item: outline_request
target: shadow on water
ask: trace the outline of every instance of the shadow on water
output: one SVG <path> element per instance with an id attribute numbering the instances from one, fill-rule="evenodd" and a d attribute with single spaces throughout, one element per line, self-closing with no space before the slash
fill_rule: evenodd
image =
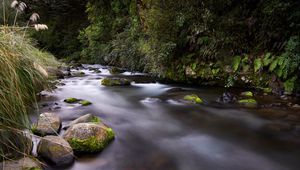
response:
<path id="1" fill-rule="evenodd" d="M 42 105 L 41 112 L 50 110 L 59 114 L 65 124 L 87 113 L 91 113 L 101 117 L 104 123 L 112 127 L 116 134 L 116 139 L 101 153 L 94 155 L 84 155 L 78 156 L 76 161 L 72 166 L 67 168 L 71 170 L 94 170 L 98 169 L 113 170 L 197 170 L 201 169 L 250 170 L 256 169 L 265 170 L 271 170 L 299 169 L 300 144 L 299 140 L 293 140 L 281 134 L 276 135 L 264 133 L 261 127 L 272 120 L 263 119 L 255 115 L 252 110 L 230 107 L 215 107 L 210 104 L 223 92 L 222 88 L 192 88 L 180 87 L 184 89 L 170 92 L 170 89 L 177 86 L 154 83 L 151 78 L 147 84 L 147 78 L 143 77 L 142 83 L 135 83 L 128 87 L 105 87 L 100 84 L 101 78 L 111 76 L 106 69 L 96 66 L 101 69 L 102 73 L 95 73 L 86 69 L 82 70 L 87 74 L 83 77 L 74 77 L 61 80 L 66 85 L 60 86 L 52 93 L 46 93 L 40 103 Z M 206 101 L 207 105 L 196 105 L 183 103 L 178 99 L 186 94 L 196 93 Z M 75 104 L 65 104 L 63 99 L 73 97 L 91 101 L 93 105 L 85 107 Z M 142 74 L 136 77 L 130 74 L 126 73 L 118 76 L 139 79 Z M 47 169 L 60 169 L 49 167 Z"/>

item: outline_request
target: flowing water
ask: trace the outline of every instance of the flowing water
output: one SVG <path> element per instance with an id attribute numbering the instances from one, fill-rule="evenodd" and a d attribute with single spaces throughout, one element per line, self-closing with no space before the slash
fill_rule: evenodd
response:
<path id="1" fill-rule="evenodd" d="M 98 67 L 103 73 L 96 73 L 87 69 L 81 69 L 86 75 L 82 77 L 73 77 L 62 80 L 60 85 L 52 92 L 45 92 L 40 103 L 41 108 L 40 112 L 51 110 L 59 115 L 65 124 L 87 113 L 91 113 L 100 117 L 103 122 L 114 129 L 116 136 L 115 140 L 99 154 L 78 156 L 74 164 L 63 169 L 80 170 L 200 170 L 300 170 L 300 143 L 299 122 L 287 122 L 294 127 L 273 133 L 266 130 L 266 125 L 275 122 L 281 122 L 289 110 L 268 109 L 260 110 L 218 105 L 214 102 L 225 90 L 221 88 L 187 87 L 176 88 L 179 86 L 154 83 L 147 83 L 142 74 L 124 73 L 120 76 L 140 80 L 128 87 L 103 87 L 99 81 L 104 77 L 111 76 L 105 67 L 94 65 L 89 67 Z M 206 104 L 202 105 L 190 104 L 181 101 L 180 98 L 187 94 L 197 94 L 203 98 Z M 64 98 L 72 97 L 92 101 L 92 105 L 86 107 L 75 104 L 68 104 L 63 102 Z M 278 117 L 266 118 L 261 116 L 261 112 L 266 113 L 280 113 Z M 49 167 L 46 169 L 61 169 L 54 167 Z M 33 122 L 37 116 L 32 116 Z M 290 114 L 297 114 L 295 110 Z"/>

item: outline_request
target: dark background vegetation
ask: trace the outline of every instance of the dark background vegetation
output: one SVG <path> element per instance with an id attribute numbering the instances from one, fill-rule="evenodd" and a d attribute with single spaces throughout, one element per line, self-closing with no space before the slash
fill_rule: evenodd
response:
<path id="1" fill-rule="evenodd" d="M 43 17 L 42 22 L 48 24 L 50 31 L 33 35 L 38 41 L 41 47 L 48 49 L 59 58 L 63 58 L 69 61 L 74 60 L 87 63 L 99 63 L 125 67 L 132 70 L 145 71 L 172 80 L 186 82 L 202 83 L 211 82 L 228 86 L 241 85 L 246 85 L 259 88 L 271 87 L 274 92 L 280 93 L 284 91 L 289 93 L 298 90 L 299 84 L 300 48 L 300 0 L 201 0 L 109 0 L 44 0 L 36 1 L 30 0 L 35 5 L 29 10 L 36 10 Z"/>

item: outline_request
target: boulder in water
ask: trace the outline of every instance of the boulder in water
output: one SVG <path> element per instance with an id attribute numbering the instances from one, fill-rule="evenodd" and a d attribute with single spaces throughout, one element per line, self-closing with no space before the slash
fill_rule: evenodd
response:
<path id="1" fill-rule="evenodd" d="M 78 103 L 81 104 L 83 106 L 87 106 L 93 104 L 91 102 L 86 100 L 83 100 Z"/>
<path id="2" fill-rule="evenodd" d="M 64 136 L 63 136 L 65 140 L 67 140 L 75 152 L 92 153 L 98 152 L 103 150 L 114 138 L 114 133 L 112 129 L 103 124 L 104 123 L 98 122 L 100 123 L 81 123 L 73 125 L 65 132 Z"/>
<path id="3" fill-rule="evenodd" d="M 70 104 L 75 103 L 76 103 L 80 100 L 76 98 L 68 98 L 63 101 Z"/>
<path id="4" fill-rule="evenodd" d="M 201 98 L 194 94 L 190 95 L 183 96 L 185 97 L 183 98 L 185 101 L 194 102 L 192 103 L 202 104 L 203 102 L 203 100 Z"/>
<path id="5" fill-rule="evenodd" d="M 102 78 L 101 84 L 105 86 L 129 86 L 131 84 L 129 80 L 122 78 L 104 78 L 103 80 Z"/>
<path id="6" fill-rule="evenodd" d="M 224 92 L 226 93 L 223 93 L 221 97 L 218 98 L 217 102 L 221 103 L 225 103 L 225 104 L 229 103 L 233 103 L 236 102 L 237 99 L 234 94 L 228 92 Z"/>
<path id="7" fill-rule="evenodd" d="M 73 162 L 74 158 L 73 150 L 72 149 L 68 142 L 63 139 L 63 138 L 56 136 L 45 136 L 47 137 L 43 137 L 39 143 L 37 152 L 39 156 L 45 160 L 46 161 L 57 166 L 63 166 L 71 164 Z"/>
<path id="8" fill-rule="evenodd" d="M 90 122 L 95 123 L 100 123 L 101 121 L 102 120 L 98 117 L 91 114 L 88 114 L 84 115 L 72 121 L 67 125 L 63 128 L 66 129 L 76 124 L 81 123 L 86 123 Z"/>
<path id="9" fill-rule="evenodd" d="M 53 113 L 46 112 L 41 114 L 40 115 L 37 122 L 33 125 L 31 129 L 33 133 L 39 135 L 43 136 L 48 135 L 54 135 L 58 133 L 61 126 L 61 120 L 57 114 Z"/>
<path id="10" fill-rule="evenodd" d="M 111 74 L 120 74 L 125 72 L 125 70 L 115 67 L 113 67 L 109 68 L 110 75 Z"/>

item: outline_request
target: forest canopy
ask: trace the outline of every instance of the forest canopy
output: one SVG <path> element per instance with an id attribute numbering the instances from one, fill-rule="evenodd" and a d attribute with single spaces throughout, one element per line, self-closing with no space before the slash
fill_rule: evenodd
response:
<path id="1" fill-rule="evenodd" d="M 60 58 L 64 58 L 69 61 L 75 60 L 87 63 L 98 63 L 119 66 L 134 70 L 138 70 L 148 72 L 170 80 L 201 83 L 209 81 L 216 81 L 229 86 L 240 84 L 263 88 L 270 87 L 279 93 L 282 88 L 287 92 L 295 91 L 299 82 L 300 48 L 300 2 L 296 0 L 227 0 L 223 1 L 215 0 L 181 0 L 177 1 L 169 0 L 113 0 L 109 1 L 101 0 L 68 0 L 54 1 L 43 0 L 34 2 L 38 8 L 30 10 L 37 10 L 44 16 L 43 21 L 49 25 L 50 30 L 44 33 L 34 35 L 42 47 L 48 49 Z"/>

